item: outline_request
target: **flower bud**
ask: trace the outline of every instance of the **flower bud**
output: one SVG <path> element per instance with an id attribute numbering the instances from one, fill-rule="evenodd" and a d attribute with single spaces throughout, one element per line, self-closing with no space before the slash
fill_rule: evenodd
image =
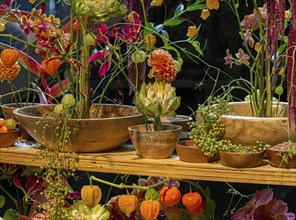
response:
<path id="1" fill-rule="evenodd" d="M 61 103 L 62 104 L 66 107 L 70 107 L 74 106 L 76 101 L 75 100 L 74 96 L 70 94 L 67 94 L 62 98 Z"/>
<path id="2" fill-rule="evenodd" d="M 131 56 L 133 62 L 137 64 L 137 63 L 141 63 L 141 62 L 145 61 L 146 57 L 146 53 L 145 52 L 141 50 L 138 50 L 134 52 Z"/>
<path id="3" fill-rule="evenodd" d="M 150 34 L 148 34 L 147 36 L 146 34 L 145 42 L 147 49 L 151 50 L 155 44 L 156 42 L 156 37 L 154 35 Z"/>
<path id="4" fill-rule="evenodd" d="M 189 26 L 188 28 L 187 35 L 189 38 L 193 38 L 196 34 L 197 35 L 198 32 L 196 26 Z"/>
<path id="5" fill-rule="evenodd" d="M 176 71 L 177 73 L 180 72 L 180 71 L 182 67 L 182 65 L 179 61 L 175 60 L 174 59 L 174 63 L 176 67 Z"/>
<path id="6" fill-rule="evenodd" d="M 210 16 L 210 11 L 207 9 L 203 9 L 201 13 L 201 18 L 205 20 Z"/>

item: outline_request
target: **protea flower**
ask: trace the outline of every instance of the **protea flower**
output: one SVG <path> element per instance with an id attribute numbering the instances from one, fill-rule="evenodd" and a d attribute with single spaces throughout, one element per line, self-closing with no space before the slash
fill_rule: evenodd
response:
<path id="1" fill-rule="evenodd" d="M 175 88 L 170 85 L 172 84 L 160 82 L 156 82 L 147 84 L 143 83 L 140 91 L 136 95 L 135 104 L 138 109 L 145 117 L 149 117 L 154 118 L 154 130 L 162 130 L 162 126 L 160 120 L 160 116 L 175 116 L 175 110 L 179 107 L 180 103 L 180 97 L 177 98 Z"/>

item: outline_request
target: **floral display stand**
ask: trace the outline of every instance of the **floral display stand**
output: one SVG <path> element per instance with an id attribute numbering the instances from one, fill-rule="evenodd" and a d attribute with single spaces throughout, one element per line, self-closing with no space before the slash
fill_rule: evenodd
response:
<path id="1" fill-rule="evenodd" d="M 99 153 L 78 153 L 78 170 L 96 172 L 115 173 L 137 175 L 143 175 L 160 176 L 187 179 L 223 182 L 251 183 L 277 185 L 296 186 L 296 169 L 282 169 L 273 167 L 265 160 L 261 166 L 250 168 L 232 168 L 223 166 L 219 161 L 211 163 L 189 163 L 180 161 L 177 155 L 173 153 L 172 158 L 155 160 L 153 159 L 145 159 L 138 157 L 132 145 L 127 144 L 114 151 Z M 44 162 L 40 161 L 34 160 L 37 150 L 36 148 L 28 145 L 15 145 L 17 146 L 6 148 L 0 148 L 0 163 L 5 163 L 34 166 L 40 166 Z"/>

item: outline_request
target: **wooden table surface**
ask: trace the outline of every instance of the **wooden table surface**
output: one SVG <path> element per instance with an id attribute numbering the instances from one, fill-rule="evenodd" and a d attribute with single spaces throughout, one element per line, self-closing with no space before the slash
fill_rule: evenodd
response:
<path id="1" fill-rule="evenodd" d="M 99 153 L 79 153 L 78 169 L 85 171 L 126 174 L 148 176 L 157 176 L 177 178 L 199 180 L 226 182 L 251 183 L 261 184 L 284 185 L 296 186 L 296 169 L 285 169 L 275 168 L 269 165 L 267 161 L 264 161 L 261 166 L 250 168 L 232 168 L 223 166 L 219 161 L 212 163 L 189 163 L 180 161 L 177 155 L 173 155 L 171 158 L 158 160 L 154 159 L 144 159 L 138 157 L 132 145 L 125 145 L 114 151 Z M 7 148 L 0 148 L 0 163 L 6 163 L 24 165 L 38 166 L 42 165 L 42 161 L 34 160 L 34 156 L 39 149 L 24 144 L 20 144 L 15 146 Z"/>

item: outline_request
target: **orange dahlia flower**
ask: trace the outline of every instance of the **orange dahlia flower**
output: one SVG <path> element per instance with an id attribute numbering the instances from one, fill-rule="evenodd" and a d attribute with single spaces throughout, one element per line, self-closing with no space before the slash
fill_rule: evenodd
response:
<path id="1" fill-rule="evenodd" d="M 20 66 L 17 62 L 10 68 L 5 66 L 2 62 L 1 60 L 0 62 L 0 81 L 3 80 L 12 80 L 17 77 L 20 71 Z"/>
<path id="2" fill-rule="evenodd" d="M 168 83 L 172 81 L 176 78 L 177 70 L 174 60 L 169 52 L 165 50 L 161 49 L 158 49 L 153 51 L 151 55 L 149 55 L 148 61 L 148 65 L 153 67 L 152 68 L 149 73 L 149 77 L 151 78 L 155 76 L 157 80 L 163 82 Z"/>

